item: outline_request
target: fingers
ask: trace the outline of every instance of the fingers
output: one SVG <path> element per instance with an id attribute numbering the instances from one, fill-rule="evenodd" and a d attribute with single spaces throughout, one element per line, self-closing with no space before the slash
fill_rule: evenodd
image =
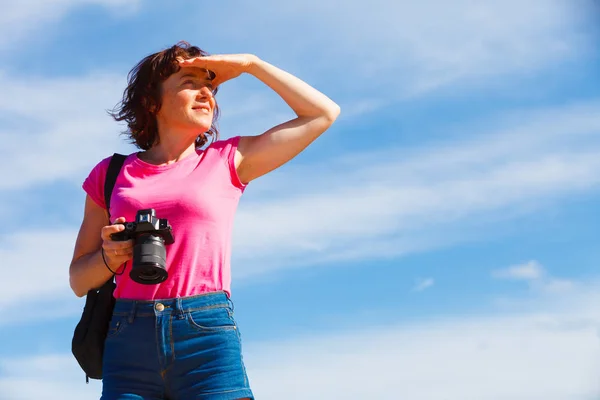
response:
<path id="1" fill-rule="evenodd" d="M 103 247 L 104 249 L 105 258 L 110 259 L 111 263 L 119 265 L 133 258 L 133 247 L 124 249 L 107 249 Z"/>
<path id="2" fill-rule="evenodd" d="M 102 246 L 104 249 L 106 254 L 110 254 L 115 256 L 124 255 L 129 254 L 127 253 L 132 253 L 134 244 L 133 240 L 123 241 L 109 241 L 104 242 Z"/>
<path id="3" fill-rule="evenodd" d="M 186 59 L 180 58 L 178 60 L 180 64 L 200 64 L 204 63 L 205 64 L 208 62 L 217 60 L 221 60 L 223 57 L 216 55 L 210 55 L 208 56 L 202 56 L 194 57 Z"/>
<path id="4" fill-rule="evenodd" d="M 188 67 L 192 66 L 197 67 L 203 67 L 205 68 L 207 64 L 212 60 L 207 57 L 196 57 L 183 60 L 185 59 L 180 59 L 178 64 L 182 67 Z"/>
<path id="5" fill-rule="evenodd" d="M 118 268 L 124 263 L 132 259 L 133 257 L 133 241 L 131 240 L 121 242 L 117 241 L 112 241 L 111 240 L 103 242 L 102 248 L 104 252 L 104 257 L 107 263 L 113 271 Z"/>
<path id="6" fill-rule="evenodd" d="M 111 266 L 118 266 L 127 261 L 133 257 L 133 247 L 134 243 L 133 240 L 117 241 L 111 239 L 112 234 L 123 231 L 125 227 L 123 224 L 127 221 L 124 217 L 119 217 L 114 222 L 114 224 L 103 227 L 101 231 L 101 237 L 103 241 L 102 248 L 104 250 L 104 254 L 107 261 Z"/>
<path id="7" fill-rule="evenodd" d="M 101 231 L 101 237 L 103 241 L 105 241 L 110 240 L 110 236 L 115 233 L 123 231 L 125 228 L 123 224 L 127 221 L 124 217 L 120 217 L 115 220 L 114 224 L 106 226 L 103 227 Z"/>
<path id="8" fill-rule="evenodd" d="M 204 57 L 197 57 L 185 60 L 181 59 L 179 60 L 179 64 L 181 68 L 188 67 L 194 67 L 202 69 L 206 74 L 206 78 L 210 80 L 214 80 L 217 74 L 213 69 L 218 68 L 217 64 L 212 66 L 214 67 L 211 70 L 208 66 L 211 61 L 215 61 L 215 58 L 209 58 L 210 56 Z"/>

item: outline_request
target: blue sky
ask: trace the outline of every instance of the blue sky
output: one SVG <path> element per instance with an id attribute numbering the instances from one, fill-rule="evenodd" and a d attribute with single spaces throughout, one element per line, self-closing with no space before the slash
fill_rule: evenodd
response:
<path id="1" fill-rule="evenodd" d="M 289 2 L 266 1 L 213 3 L 186 1 L 163 3 L 139 0 L 33 1 L 3 3 L 0 18 L 0 214 L 5 226 L 0 243 L 4 287 L 0 294 L 4 314 L 0 322 L 0 391 L 3 399 L 98 399 L 100 382 L 86 382 L 70 352 L 70 339 L 83 304 L 68 288 L 68 268 L 83 209 L 81 182 L 98 161 L 115 151 L 135 152 L 118 134 L 122 127 L 105 114 L 120 100 L 128 70 L 142 57 L 184 39 L 212 53 L 251 52 L 309 82 L 339 103 L 343 112 L 333 127 L 293 162 L 251 184 L 242 198 L 234 229 L 233 294 L 251 384 L 258 399 L 366 399 L 586 400 L 598 398 L 600 366 L 600 245 L 600 91 L 597 15 L 586 3 L 551 0 L 476 2 L 431 0 L 390 2 L 345 0 Z M 252 77 L 244 76 L 223 85 L 219 93 L 221 137 L 257 134 L 293 116 L 280 99 Z"/>

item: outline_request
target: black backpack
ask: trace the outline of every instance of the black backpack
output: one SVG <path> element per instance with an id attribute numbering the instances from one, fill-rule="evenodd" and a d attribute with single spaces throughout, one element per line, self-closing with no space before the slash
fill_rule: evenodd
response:
<path id="1" fill-rule="evenodd" d="M 72 353 L 85 373 L 87 384 L 90 378 L 95 379 L 102 379 L 102 365 L 104 345 L 115 303 L 113 293 L 116 286 L 112 276 L 102 287 L 88 291 L 85 304 L 81 318 L 74 331 L 72 342 Z M 113 188 L 126 156 L 115 153 L 112 157 L 107 171 L 104 186 L 104 194 L 107 210 L 110 210 L 110 199 Z"/>

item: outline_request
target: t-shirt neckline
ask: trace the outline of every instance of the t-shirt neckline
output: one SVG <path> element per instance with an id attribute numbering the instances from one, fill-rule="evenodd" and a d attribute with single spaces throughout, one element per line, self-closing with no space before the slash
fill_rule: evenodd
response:
<path id="1" fill-rule="evenodd" d="M 144 169 L 151 170 L 160 171 L 172 169 L 191 161 L 196 160 L 203 154 L 203 150 L 199 149 L 196 149 L 195 153 L 190 154 L 182 159 L 169 164 L 165 164 L 161 165 L 152 164 L 143 160 L 138 155 L 142 152 L 137 152 L 133 154 L 133 163 L 138 166 Z"/>

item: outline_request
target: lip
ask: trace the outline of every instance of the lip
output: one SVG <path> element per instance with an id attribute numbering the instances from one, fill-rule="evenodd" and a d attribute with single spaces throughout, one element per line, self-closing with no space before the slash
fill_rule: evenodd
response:
<path id="1" fill-rule="evenodd" d="M 209 106 L 196 106 L 192 107 L 192 110 L 199 111 L 197 110 L 202 110 L 208 112 L 212 111 L 211 110 Z"/>

